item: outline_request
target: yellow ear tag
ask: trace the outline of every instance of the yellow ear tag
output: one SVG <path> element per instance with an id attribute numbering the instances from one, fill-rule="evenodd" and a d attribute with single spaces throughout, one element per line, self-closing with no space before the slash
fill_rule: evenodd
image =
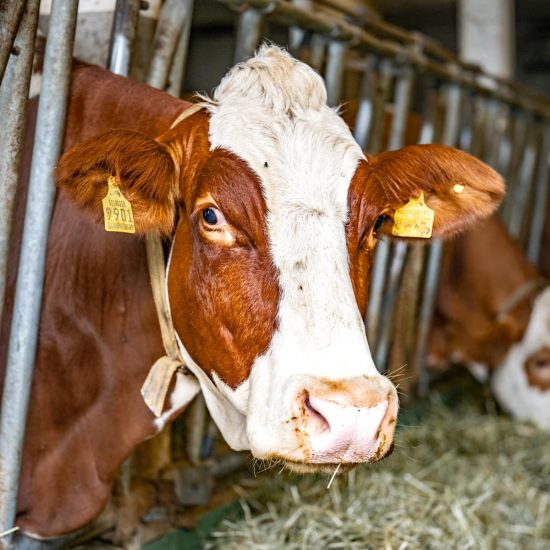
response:
<path id="1" fill-rule="evenodd" d="M 392 229 L 392 236 L 418 238 L 431 238 L 435 214 L 434 211 L 425 204 L 423 191 L 418 198 L 411 197 L 407 204 L 397 209 L 394 214 L 394 223 Z"/>
<path id="2" fill-rule="evenodd" d="M 109 176 L 108 181 L 108 192 L 102 200 L 105 230 L 109 232 L 135 233 L 135 228 L 132 207 L 130 203 L 122 194 L 118 186 L 114 176 Z"/>

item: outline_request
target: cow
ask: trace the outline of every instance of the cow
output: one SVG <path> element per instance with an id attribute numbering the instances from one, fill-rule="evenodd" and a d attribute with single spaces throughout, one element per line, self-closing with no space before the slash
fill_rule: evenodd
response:
<path id="1" fill-rule="evenodd" d="M 297 472 L 331 472 L 382 459 L 391 449 L 399 402 L 394 385 L 377 371 L 369 351 L 364 325 L 371 260 L 377 239 L 394 232 L 394 212 L 420 195 L 434 212 L 433 237 L 450 237 L 495 210 L 505 191 L 501 177 L 487 165 L 463 152 L 439 145 L 412 146 L 376 155 L 364 155 L 336 110 L 327 107 L 324 83 L 317 73 L 276 46 L 262 46 L 253 58 L 230 69 L 210 98 L 202 98 L 202 108 L 182 117 L 190 104 L 90 65 L 77 64 L 73 70 L 63 154 L 56 171 L 58 192 L 50 230 L 39 340 L 23 454 L 17 525 L 33 537 L 53 537 L 72 531 L 95 518 L 106 504 L 117 469 L 138 443 L 157 433 L 185 408 L 200 388 L 225 441 L 235 450 L 250 450 L 255 458 L 276 461 Z M 139 394 L 152 364 L 165 353 L 149 282 L 143 237 L 147 234 L 163 236 L 167 249 L 166 291 L 180 350 L 191 373 L 176 372 L 162 414 L 155 416 Z M 102 205 L 111 180 L 132 207 L 136 234 L 105 232 Z"/>
<path id="2" fill-rule="evenodd" d="M 529 420 L 546 429 L 550 428 L 550 301 L 550 292 L 537 269 L 529 263 L 520 247 L 511 237 L 498 217 L 494 216 L 482 222 L 474 229 L 445 244 L 428 359 L 429 366 L 434 369 L 440 369 L 452 363 L 465 363 L 476 373 L 486 378 L 490 372 L 492 392 L 504 409 L 520 420 Z"/>

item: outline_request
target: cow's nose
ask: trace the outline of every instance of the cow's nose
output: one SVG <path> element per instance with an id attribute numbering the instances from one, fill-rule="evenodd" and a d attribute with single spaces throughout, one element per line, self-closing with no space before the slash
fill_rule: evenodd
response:
<path id="1" fill-rule="evenodd" d="M 378 401 L 367 406 L 356 406 L 345 401 L 339 401 L 309 393 L 305 396 L 305 408 L 307 412 L 307 430 L 312 455 L 311 462 L 320 463 L 354 463 L 381 458 L 389 448 L 394 430 L 397 408 L 397 404 L 392 394 L 382 396 Z"/>

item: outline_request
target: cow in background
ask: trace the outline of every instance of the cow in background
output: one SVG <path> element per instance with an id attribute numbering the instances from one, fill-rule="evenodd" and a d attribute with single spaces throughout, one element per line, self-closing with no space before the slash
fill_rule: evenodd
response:
<path id="1" fill-rule="evenodd" d="M 448 237 L 494 211 L 504 193 L 503 181 L 492 169 L 465 153 L 441 145 L 415 146 L 371 156 L 362 153 L 339 115 L 326 105 L 326 92 L 320 75 L 276 47 L 263 47 L 254 58 L 231 69 L 203 109 L 177 122 L 189 104 L 94 67 L 78 66 L 73 73 L 64 154 L 57 169 L 58 193 L 50 233 L 39 341 L 24 450 L 17 523 L 25 532 L 45 538 L 74 530 L 97 516 L 107 501 L 118 467 L 138 443 L 158 432 L 185 408 L 200 386 L 211 413 L 229 445 L 302 472 L 331 472 L 382 458 L 391 448 L 398 405 L 394 386 L 375 369 L 363 325 L 373 250 L 378 237 L 392 232 L 394 211 L 422 192 L 435 214 L 433 236 Z M 181 352 L 196 378 L 177 372 L 162 415 L 156 418 L 141 399 L 140 390 L 152 364 L 164 353 L 149 284 L 142 236 L 149 231 L 164 236 L 169 244 L 167 291 Z M 132 205 L 136 236 L 104 232 L 101 204 L 110 175 L 116 177 L 120 191 Z M 458 180 L 466 188 L 460 195 L 452 191 Z"/>
<path id="2" fill-rule="evenodd" d="M 512 238 L 499 218 L 494 216 L 445 245 L 429 351 L 428 363 L 431 368 L 440 369 L 452 363 L 465 363 L 484 378 L 491 371 L 491 384 L 494 395 L 502 406 L 515 417 L 522 420 L 529 420 L 546 429 L 550 428 L 550 339 L 550 290 L 546 289 L 536 268 L 529 263 L 520 247 Z"/>

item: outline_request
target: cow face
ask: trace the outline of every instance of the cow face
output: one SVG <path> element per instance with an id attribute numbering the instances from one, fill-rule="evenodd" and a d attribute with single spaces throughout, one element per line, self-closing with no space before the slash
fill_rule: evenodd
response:
<path id="1" fill-rule="evenodd" d="M 529 420 L 544 429 L 550 429 L 550 289 L 545 289 L 536 299 L 527 329 L 522 340 L 511 347 L 509 351 L 494 373 L 492 380 L 492 388 L 497 399 L 504 409 L 520 420 Z"/>
<path id="2" fill-rule="evenodd" d="M 415 146 L 371 157 L 363 155 L 342 119 L 326 105 L 326 93 L 321 79 L 313 70 L 272 46 L 229 72 L 203 110 L 185 119 L 155 141 L 133 132 L 113 131 L 79 145 L 63 157 L 57 178 L 79 205 L 97 212 L 109 173 L 118 175 L 122 192 L 133 205 L 137 231 L 155 230 L 173 236 L 167 283 L 172 316 L 186 363 L 200 381 L 209 409 L 229 444 L 236 449 L 250 449 L 257 458 L 280 460 L 293 469 L 304 471 L 332 470 L 335 464 L 353 464 L 382 458 L 391 447 L 398 406 L 395 387 L 374 367 L 363 325 L 372 256 L 377 237 L 391 231 L 394 211 L 422 191 L 435 214 L 434 236 L 445 236 L 494 210 L 504 190 L 501 180 L 491 169 L 466 154 L 441 146 Z"/>

